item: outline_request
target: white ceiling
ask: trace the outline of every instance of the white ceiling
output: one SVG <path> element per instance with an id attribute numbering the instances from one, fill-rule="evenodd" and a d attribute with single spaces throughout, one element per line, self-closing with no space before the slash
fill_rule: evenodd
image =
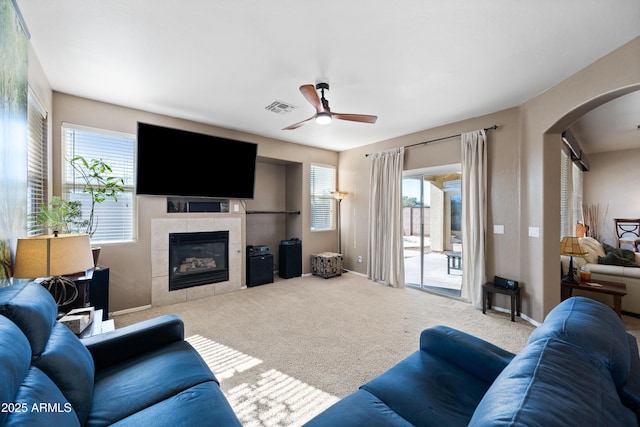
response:
<path id="1" fill-rule="evenodd" d="M 640 0 L 362 0 L 325 0 L 319 3 L 297 0 L 240 0 L 236 1 L 176 0 L 16 0 L 31 34 L 31 42 L 53 89 L 70 94 L 287 141 L 341 151 L 516 106 L 550 88 L 601 57 L 640 35 Z M 377 124 L 367 124 L 335 120 L 323 127 L 312 122 L 294 130 L 281 130 L 316 113 L 299 91 L 301 84 L 330 83 L 327 97 L 334 112 L 378 115 Z M 283 115 L 264 109 L 276 100 L 298 107 Z M 634 115 L 624 115 L 635 130 L 640 121 L 640 104 L 636 95 Z M 598 132 L 585 124 L 578 134 Z"/>

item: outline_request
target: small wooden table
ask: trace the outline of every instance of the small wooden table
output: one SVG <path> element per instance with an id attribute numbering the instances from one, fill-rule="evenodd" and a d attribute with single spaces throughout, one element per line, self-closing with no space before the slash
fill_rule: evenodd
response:
<path id="1" fill-rule="evenodd" d="M 591 292 L 612 295 L 614 303 L 614 310 L 621 318 L 621 298 L 627 294 L 626 283 L 597 280 L 592 280 L 590 281 L 582 281 L 576 284 L 564 281 L 561 281 L 561 300 L 564 300 L 572 296 L 574 289 L 578 289 Z"/>

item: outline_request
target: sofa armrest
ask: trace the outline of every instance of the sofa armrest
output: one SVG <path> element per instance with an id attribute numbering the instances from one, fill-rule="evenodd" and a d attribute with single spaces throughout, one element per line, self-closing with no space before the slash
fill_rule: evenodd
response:
<path id="1" fill-rule="evenodd" d="M 515 354 L 494 345 L 486 341 L 450 327 L 438 325 L 425 330 L 420 335 L 420 349 L 440 357 L 450 362 L 488 383 L 492 383 L 513 358 Z"/>
<path id="2" fill-rule="evenodd" d="M 105 333 L 82 339 L 83 344 L 87 347 L 93 358 L 96 371 L 121 362 L 177 341 L 184 341 L 184 325 L 182 320 L 174 315 L 165 315 L 140 322 Z"/>

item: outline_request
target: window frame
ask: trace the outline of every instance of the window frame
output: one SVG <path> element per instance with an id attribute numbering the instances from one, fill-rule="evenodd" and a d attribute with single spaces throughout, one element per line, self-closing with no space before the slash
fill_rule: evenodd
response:
<path id="1" fill-rule="evenodd" d="M 95 206 L 95 214 L 102 223 L 98 222 L 96 233 L 91 236 L 91 243 L 103 245 L 123 243 L 129 243 L 137 241 L 137 201 L 135 189 L 135 157 L 137 140 L 135 134 L 63 122 L 61 126 L 61 150 L 62 160 L 61 173 L 62 197 L 67 200 L 78 200 L 82 202 L 83 219 L 87 219 L 91 208 L 89 196 L 82 192 L 84 183 L 70 163 L 70 159 L 79 156 L 83 156 L 89 161 L 94 158 L 101 158 L 112 167 L 114 176 L 124 179 L 124 191 L 118 194 L 118 202 L 108 200 Z M 105 226 L 105 217 L 109 218 Z M 93 143 L 97 146 L 90 147 Z"/>
<path id="2" fill-rule="evenodd" d="M 336 230 L 336 200 L 331 193 L 335 191 L 337 180 L 337 171 L 335 166 L 315 163 L 312 163 L 310 167 L 310 178 L 309 182 L 310 194 L 310 229 L 312 232 L 331 231 Z M 327 179 L 327 182 L 318 182 L 317 178 Z M 329 175 L 322 178 L 321 174 Z"/>

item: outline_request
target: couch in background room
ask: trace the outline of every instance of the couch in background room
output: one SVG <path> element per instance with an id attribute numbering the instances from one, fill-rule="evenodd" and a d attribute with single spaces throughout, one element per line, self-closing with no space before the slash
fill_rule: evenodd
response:
<path id="1" fill-rule="evenodd" d="M 584 266 L 590 270 L 594 281 L 601 280 L 625 283 L 627 288 L 627 295 L 622 298 L 622 311 L 640 315 L 640 253 L 627 249 L 615 248 L 605 243 L 602 243 L 591 237 L 580 237 L 579 241 L 582 247 L 589 253 L 584 257 L 573 257 L 573 267 L 578 270 Z M 599 300 L 604 303 L 611 304 L 610 296 L 590 292 L 582 294 L 580 290 L 573 290 L 574 295 L 582 295 Z M 566 275 L 569 265 L 570 257 L 561 255 L 562 270 Z"/>
<path id="2" fill-rule="evenodd" d="M 182 320 L 170 314 L 80 341 L 65 325 L 56 321 L 57 307 L 49 292 L 38 284 L 31 282 L 0 288 L 0 400 L 3 406 L 0 412 L 0 425 L 41 426 L 104 426 L 114 424 L 120 426 L 242 426 L 222 392 L 214 375 L 194 348 L 184 340 Z"/>
<path id="3" fill-rule="evenodd" d="M 441 325 L 424 330 L 420 337 L 420 349 L 381 375 L 310 420 L 305 427 L 334 426 L 484 426 L 637 426 L 640 404 L 640 361 L 636 339 L 625 331 L 624 326 L 613 310 L 599 302 L 583 297 L 574 297 L 566 300 L 552 310 L 543 324 L 532 333 L 525 348 L 516 355 L 462 332 Z"/>

